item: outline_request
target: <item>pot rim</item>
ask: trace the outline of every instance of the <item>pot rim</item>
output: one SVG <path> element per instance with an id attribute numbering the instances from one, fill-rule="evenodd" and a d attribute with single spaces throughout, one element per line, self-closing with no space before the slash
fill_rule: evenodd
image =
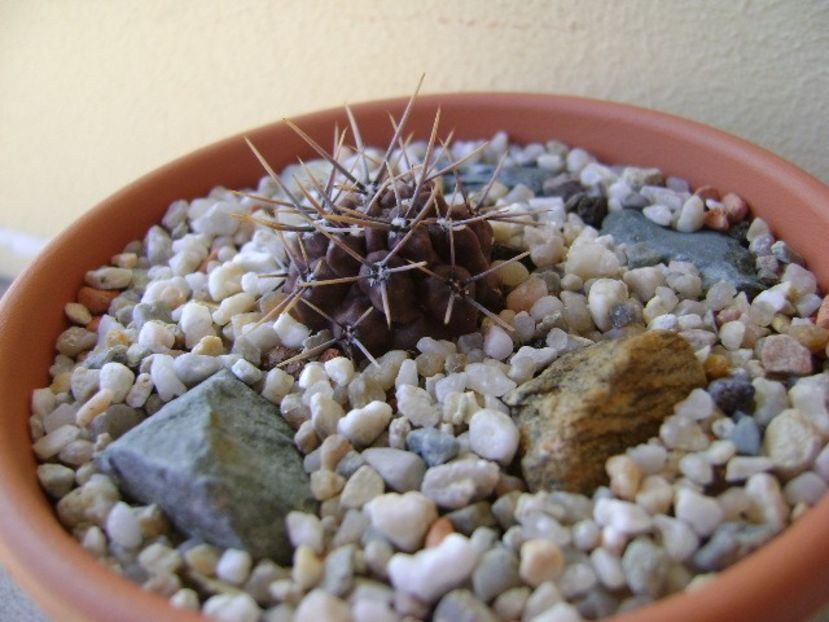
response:
<path id="1" fill-rule="evenodd" d="M 49 352 L 37 356 L 50 358 L 63 308 L 43 310 L 43 325 L 31 326 L 20 306 L 37 310 L 53 300 L 68 301 L 84 275 L 54 276 L 79 240 L 92 240 L 92 231 L 118 230 L 101 250 L 83 250 L 84 255 L 108 258 L 125 231 L 140 236 L 168 205 L 137 215 L 131 226 L 114 221 L 113 212 L 123 216 L 130 213 L 126 206 L 155 186 L 169 185 L 155 195 L 194 198 L 195 182 L 179 193 L 180 178 L 197 174 L 203 162 L 241 153 L 242 136 L 249 135 L 255 142 L 279 135 L 286 152 L 283 164 L 272 162 L 277 170 L 308 150 L 284 147 L 292 142 L 283 122 L 277 122 L 210 144 L 150 172 L 98 204 L 55 238 L 13 283 L 0 303 L 0 352 L 15 353 L 15 360 L 0 359 L 0 379 L 25 376 L 19 384 L 0 382 L 0 400 L 10 412 L 0 437 L 0 471 L 8 475 L 0 479 L 0 496 L 8 509 L 0 514 L 0 557 L 15 580 L 50 614 L 60 620 L 101 620 L 193 622 L 205 619 L 196 613 L 173 610 L 162 597 L 142 591 L 137 585 L 115 574 L 84 550 L 59 523 L 34 474 L 35 462 L 30 448 L 14 444 L 22 430 L 27 439 L 30 391 L 47 381 L 46 368 L 31 370 L 26 364 L 38 357 L 20 353 L 26 344 L 48 345 Z M 625 164 L 657 165 L 668 174 L 681 174 L 695 185 L 718 181 L 701 179 L 703 167 L 696 164 L 683 173 L 681 152 L 691 150 L 719 158 L 724 179 L 732 176 L 731 186 L 756 206 L 786 197 L 799 206 L 797 214 L 760 215 L 785 237 L 794 220 L 809 219 L 815 232 L 803 254 L 822 284 L 829 286 L 829 262 L 820 262 L 820 231 L 829 232 L 829 186 L 768 151 L 722 131 L 677 116 L 625 104 L 568 96 L 527 93 L 495 93 L 475 92 L 419 96 L 412 117 L 441 106 L 446 117 L 463 120 L 464 115 L 520 114 L 528 121 L 516 121 L 515 141 L 528 143 L 540 128 L 529 123 L 542 117 L 561 118 L 597 127 L 623 141 L 632 131 L 662 139 L 664 161 L 651 149 L 630 143 L 631 160 L 625 156 Z M 674 594 L 642 609 L 612 618 L 621 622 L 654 622 L 667 619 L 752 621 L 760 611 L 770 618 L 785 620 L 806 615 L 822 604 L 820 588 L 827 582 L 826 552 L 829 548 L 829 494 L 778 537 L 694 592 Z M 332 128 L 334 120 L 346 119 L 339 106 L 293 118 L 317 138 Z M 408 98 L 393 98 L 352 105 L 357 119 L 400 112 Z M 765 175 L 773 186 L 741 190 L 751 173 Z M 591 148 L 591 141 L 571 140 L 604 160 L 604 148 Z M 252 167 L 229 164 L 229 177 Z M 563 133 L 553 123 L 541 133 Z M 40 282 L 52 282 L 51 292 L 44 292 Z M 465 130 L 460 137 L 472 137 L 475 131 Z M 795 602 L 785 596 L 803 593 Z M 270 143 L 264 154 L 278 149 Z M 487 136 L 499 129 L 490 124 Z M 101 262 L 84 264 L 93 270 Z"/>

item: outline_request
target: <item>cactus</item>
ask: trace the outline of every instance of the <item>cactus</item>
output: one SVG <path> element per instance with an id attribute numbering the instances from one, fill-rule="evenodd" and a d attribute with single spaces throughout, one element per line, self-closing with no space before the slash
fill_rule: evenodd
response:
<path id="1" fill-rule="evenodd" d="M 407 162 L 403 131 L 418 91 L 413 94 L 399 122 L 393 124 L 393 135 L 380 163 L 371 163 L 352 112 L 346 108 L 355 145 L 354 172 L 337 160 L 346 132 L 337 133 L 331 154 L 293 123 L 286 121 L 332 168 L 326 184 L 308 174 L 304 182 L 296 177 L 293 193 L 248 140 L 248 145 L 288 200 L 267 200 L 276 212 L 293 214 L 292 226 L 277 219 L 256 221 L 274 229 L 282 236 L 288 261 L 282 287 L 284 299 L 265 316 L 265 321 L 286 312 L 313 330 L 329 329 L 332 337 L 300 356 L 309 357 L 337 344 L 351 358 L 373 358 L 391 348 L 411 349 L 421 337 L 450 338 L 477 331 L 483 315 L 510 331 L 514 330 L 496 314 L 503 308 L 503 294 L 492 261 L 493 235 L 489 220 L 508 219 L 499 208 L 487 204 L 487 197 L 503 161 L 473 202 L 463 189 L 459 167 L 484 147 L 458 161 L 446 164 L 438 161 L 436 145 L 440 113 L 438 109 L 422 163 Z M 443 191 L 443 177 L 451 172 L 456 180 L 456 196 L 463 200 L 449 202 Z M 507 261 L 519 261 L 528 254 L 523 252 Z M 450 152 L 445 142 L 441 141 L 444 156 Z"/>

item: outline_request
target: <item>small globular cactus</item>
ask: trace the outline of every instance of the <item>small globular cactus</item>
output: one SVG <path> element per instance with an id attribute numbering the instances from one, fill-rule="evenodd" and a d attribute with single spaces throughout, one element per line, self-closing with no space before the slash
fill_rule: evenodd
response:
<path id="1" fill-rule="evenodd" d="M 352 112 L 347 108 L 359 172 L 347 169 L 337 158 L 346 133 L 338 134 L 331 154 L 294 124 L 287 122 L 332 168 L 325 184 L 308 174 L 306 182 L 296 178 L 293 193 L 253 146 L 248 144 L 287 199 L 272 202 L 275 211 L 292 214 L 291 226 L 278 219 L 262 223 L 278 231 L 283 238 L 288 263 L 282 288 L 284 297 L 265 319 L 287 312 L 313 330 L 330 329 L 332 337 L 303 356 L 310 356 L 336 344 L 349 356 L 370 359 L 392 348 L 411 349 L 421 337 L 450 338 L 477 331 L 483 314 L 512 331 L 497 314 L 503 307 L 503 294 L 492 262 L 493 232 L 488 220 L 507 218 L 498 208 L 486 205 L 486 197 L 501 167 L 497 167 L 490 181 L 471 202 L 458 180 L 451 202 L 443 192 L 443 177 L 450 172 L 459 180 L 458 168 L 465 159 L 449 163 L 436 158 L 436 138 L 440 115 L 438 110 L 422 162 L 408 162 L 402 132 L 415 100 L 415 92 L 395 128 L 382 160 L 371 162 Z M 440 150 L 444 158 L 450 152 L 445 143 Z M 525 252 L 508 261 L 524 259 Z"/>

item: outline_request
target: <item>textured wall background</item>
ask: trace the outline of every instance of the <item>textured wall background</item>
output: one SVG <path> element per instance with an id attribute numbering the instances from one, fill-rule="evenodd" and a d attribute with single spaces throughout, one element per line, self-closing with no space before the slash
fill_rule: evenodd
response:
<path id="1" fill-rule="evenodd" d="M 421 0 L 414 2 L 295 0 L 239 0 L 50 1 L 0 0 L 0 224 L 1 228 L 47 237 L 62 229 L 87 208 L 141 174 L 208 142 L 282 117 L 359 100 L 409 94 L 421 72 L 427 72 L 424 92 L 496 89 L 567 93 L 621 101 L 672 112 L 717 126 L 766 147 L 829 182 L 829 3 L 824 0 L 489 0 Z M 17 241 L 15 250 L 0 236 L 0 272 L 14 270 L 28 245 Z"/>

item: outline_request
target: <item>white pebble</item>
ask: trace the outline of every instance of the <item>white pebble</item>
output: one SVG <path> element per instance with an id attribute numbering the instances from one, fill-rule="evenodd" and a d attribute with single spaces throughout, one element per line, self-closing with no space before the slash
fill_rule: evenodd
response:
<path id="1" fill-rule="evenodd" d="M 789 391 L 788 395 L 793 407 L 808 419 L 823 438 L 829 438 L 829 374 L 822 373 L 812 376 L 800 378 Z"/>
<path id="2" fill-rule="evenodd" d="M 417 386 L 418 384 L 417 362 L 411 359 L 406 359 L 401 363 L 395 382 L 395 388 L 405 385 Z"/>
<path id="3" fill-rule="evenodd" d="M 628 289 L 624 282 L 616 279 L 601 278 L 594 281 L 590 288 L 588 296 L 588 307 L 594 323 L 599 330 L 606 331 L 612 328 L 610 314 L 613 307 L 624 302 L 628 299 Z"/>
<path id="4" fill-rule="evenodd" d="M 646 207 L 642 210 L 642 214 L 651 221 L 661 226 L 666 227 L 670 226 L 673 218 L 673 214 L 668 206 L 660 204 L 655 204 Z"/>
<path id="5" fill-rule="evenodd" d="M 402 416 L 406 417 L 413 425 L 417 426 L 428 427 L 435 426 L 440 420 L 440 412 L 437 406 L 432 399 L 431 395 L 424 389 L 410 385 L 401 385 L 396 391 L 398 410 Z"/>
<path id="6" fill-rule="evenodd" d="M 691 195 L 683 204 L 679 212 L 675 227 L 677 231 L 684 232 L 693 232 L 702 228 L 704 221 L 704 217 L 705 207 L 702 199 L 696 195 Z"/>
<path id="7" fill-rule="evenodd" d="M 773 468 L 774 464 L 768 457 L 764 456 L 751 457 L 745 456 L 734 456 L 727 462 L 725 477 L 727 482 L 737 482 L 746 480 L 754 474 L 769 471 Z"/>
<path id="8" fill-rule="evenodd" d="M 484 351 L 487 356 L 497 360 L 504 360 L 513 352 L 513 342 L 511 337 L 504 329 L 494 323 L 487 331 L 484 340 Z"/>
<path id="9" fill-rule="evenodd" d="M 144 324 L 139 333 L 137 343 L 143 348 L 152 352 L 167 352 L 175 344 L 175 336 L 168 326 L 162 322 L 155 320 L 150 320 Z"/>
<path id="10" fill-rule="evenodd" d="M 675 414 L 695 420 L 700 421 L 706 419 L 712 415 L 714 411 L 714 403 L 712 398 L 708 392 L 701 388 L 697 388 L 692 390 L 686 399 L 678 403 L 674 407 Z"/>
<path id="11" fill-rule="evenodd" d="M 290 374 L 279 368 L 275 367 L 267 372 L 261 393 L 265 398 L 275 403 L 279 403 L 285 395 L 289 393 L 294 384 L 294 378 Z"/>
<path id="12" fill-rule="evenodd" d="M 445 593 L 463 583 L 471 574 L 477 561 L 477 556 L 471 541 L 459 534 L 451 533 L 438 546 L 420 551 L 414 555 L 399 553 L 394 555 L 388 565 L 389 578 L 396 589 L 407 592 L 427 603 L 432 603 Z"/>
<path id="13" fill-rule="evenodd" d="M 627 454 L 636 462 L 643 474 L 648 475 L 655 474 L 661 472 L 664 467 L 667 457 L 667 451 L 661 444 L 641 444 L 627 450 Z"/>
<path id="14" fill-rule="evenodd" d="M 187 347 L 192 349 L 204 336 L 215 336 L 212 317 L 210 311 L 207 306 L 191 300 L 182 307 L 179 325 L 185 337 L 185 343 Z"/>
<path id="15" fill-rule="evenodd" d="M 617 590 L 626 584 L 625 574 L 619 557 L 611 553 L 607 549 L 601 547 L 596 549 L 590 554 L 590 559 L 599 581 L 608 589 L 613 590 Z"/>
<path id="16" fill-rule="evenodd" d="M 467 366 L 465 370 L 467 377 L 467 387 L 483 395 L 488 395 L 499 397 L 505 394 L 516 387 L 516 383 L 509 379 L 505 373 L 498 367 L 482 363 L 472 363 Z"/>
<path id="17" fill-rule="evenodd" d="M 248 385 L 252 385 L 261 380 L 263 373 L 261 370 L 245 359 L 240 359 L 231 366 L 231 372 L 240 380 Z"/>
<path id="18" fill-rule="evenodd" d="M 216 567 L 216 575 L 220 580 L 225 581 L 233 585 L 241 585 L 248 578 L 252 564 L 251 554 L 246 551 L 237 549 L 227 549 L 220 558 Z"/>
<path id="19" fill-rule="evenodd" d="M 185 385 L 178 379 L 175 373 L 172 357 L 168 355 L 156 354 L 153 358 L 152 364 L 150 370 L 150 375 L 160 398 L 166 402 L 185 393 L 187 389 Z"/>
<path id="20" fill-rule="evenodd" d="M 688 488 L 681 488 L 676 492 L 675 501 L 675 511 L 676 517 L 689 524 L 699 536 L 709 536 L 723 520 L 723 512 L 716 500 Z"/>
<path id="21" fill-rule="evenodd" d="M 213 595 L 205 601 L 202 611 L 205 615 L 219 622 L 256 622 L 259 618 L 261 611 L 256 602 L 248 593 L 228 593 Z"/>
<path id="22" fill-rule="evenodd" d="M 145 404 L 153 388 L 152 376 L 148 373 L 142 373 L 137 376 L 133 385 L 129 391 L 125 399 L 125 403 L 129 406 L 135 408 L 140 408 Z"/>
<path id="23" fill-rule="evenodd" d="M 435 501 L 441 507 L 452 509 L 458 509 L 467 505 L 471 502 L 486 498 L 492 493 L 498 481 L 500 470 L 496 464 L 482 459 L 471 459 L 467 458 L 432 467 L 426 471 L 421 488 L 423 494 Z"/>
<path id="24" fill-rule="evenodd" d="M 790 505 L 796 505 L 799 503 L 804 503 L 811 506 L 815 505 L 827 491 L 827 483 L 818 475 L 813 471 L 805 471 L 788 482 L 784 487 L 784 491 L 786 499 Z"/>
<path id="25" fill-rule="evenodd" d="M 789 508 L 783 496 L 778 480 L 769 473 L 761 473 L 751 476 L 745 486 L 745 491 L 751 502 L 747 513 L 749 520 L 766 523 L 778 531 L 784 527 L 789 513 Z"/>
<path id="26" fill-rule="evenodd" d="M 101 389 L 109 389 L 112 393 L 112 402 L 117 403 L 123 402 L 132 386 L 135 379 L 135 374 L 126 366 L 120 363 L 114 362 L 110 362 L 103 365 L 100 371 L 99 380 L 99 385 Z"/>
<path id="27" fill-rule="evenodd" d="M 765 452 L 771 459 L 776 469 L 789 476 L 798 474 L 811 466 L 821 449 L 822 443 L 820 436 L 809 419 L 796 410 L 788 409 L 773 418 L 767 427 L 764 439 L 764 446 Z"/>
<path id="28" fill-rule="evenodd" d="M 39 439 L 32 447 L 35 454 L 42 461 L 47 460 L 59 454 L 61 450 L 74 440 L 78 438 L 80 430 L 77 426 L 70 424 L 66 424 L 57 428 Z"/>
<path id="29" fill-rule="evenodd" d="M 241 279 L 244 273 L 244 267 L 238 264 L 230 262 L 227 262 L 211 270 L 208 276 L 208 291 L 211 297 L 214 301 L 219 302 L 232 295 L 241 291 Z"/>
<path id="30" fill-rule="evenodd" d="M 353 362 L 349 359 L 341 356 L 330 359 L 324 363 L 324 369 L 329 378 L 339 386 L 344 386 L 348 384 L 353 377 L 355 372 Z"/>
<path id="31" fill-rule="evenodd" d="M 473 415 L 469 422 L 469 437 L 470 449 L 483 458 L 498 462 L 503 465 L 510 464 L 517 450 L 519 441 L 519 432 L 510 416 L 496 410 L 482 409 Z"/>
<path id="32" fill-rule="evenodd" d="M 350 440 L 355 447 L 362 448 L 371 444 L 385 429 L 392 417 L 392 408 L 385 402 L 373 401 L 363 407 L 351 410 L 337 422 L 337 431 Z"/>
<path id="33" fill-rule="evenodd" d="M 661 535 L 661 543 L 670 557 L 676 561 L 681 562 L 685 561 L 696 551 L 699 546 L 699 538 L 693 529 L 686 522 L 664 515 L 658 515 L 654 518 L 654 522 Z"/>
<path id="34" fill-rule="evenodd" d="M 679 462 L 679 469 L 683 475 L 692 481 L 703 486 L 707 485 L 713 481 L 713 471 L 710 463 L 703 455 L 691 453 L 682 457 Z"/>
<path id="35" fill-rule="evenodd" d="M 282 313 L 274 324 L 274 329 L 284 346 L 290 348 L 297 348 L 301 347 L 303 342 L 310 334 L 310 330 L 303 324 L 294 319 L 289 313 Z"/>
<path id="36" fill-rule="evenodd" d="M 310 548 L 317 554 L 322 554 L 324 545 L 324 535 L 322 523 L 316 515 L 304 512 L 292 511 L 287 514 L 285 522 L 289 537 L 291 543 L 295 548 L 304 545 Z"/>
<path id="37" fill-rule="evenodd" d="M 107 516 L 105 528 L 108 536 L 115 543 L 126 548 L 136 548 L 142 543 L 142 535 L 139 521 L 134 511 L 130 506 L 123 502 L 119 501 L 112 508 Z"/>
<path id="38" fill-rule="evenodd" d="M 437 512 L 434 502 L 419 492 L 411 491 L 403 494 L 389 493 L 374 498 L 364 506 L 364 511 L 368 516 L 373 526 L 386 536 L 398 549 L 408 552 L 414 551 L 421 546 L 426 533 L 431 525 L 437 518 Z"/>
<path id="39" fill-rule="evenodd" d="M 614 499 L 602 498 L 597 501 L 594 507 L 594 519 L 600 525 L 609 526 L 626 535 L 633 535 L 648 531 L 652 525 L 652 519 L 643 508 L 633 503 Z"/>
<path id="40" fill-rule="evenodd" d="M 731 351 L 739 350 L 745 338 L 746 330 L 746 326 L 743 322 L 736 320 L 724 323 L 719 330 L 719 337 L 720 341 L 725 348 Z"/>
<path id="41" fill-rule="evenodd" d="M 565 272 L 579 277 L 584 280 L 593 278 L 612 277 L 617 275 L 620 265 L 618 257 L 611 251 L 601 244 L 592 242 L 585 242 L 570 246 L 565 264 Z"/>
<path id="42" fill-rule="evenodd" d="M 293 619 L 299 621 L 351 622 L 352 620 L 350 609 L 346 603 L 340 599 L 335 597 L 320 589 L 309 592 L 302 601 L 295 611 Z"/>

